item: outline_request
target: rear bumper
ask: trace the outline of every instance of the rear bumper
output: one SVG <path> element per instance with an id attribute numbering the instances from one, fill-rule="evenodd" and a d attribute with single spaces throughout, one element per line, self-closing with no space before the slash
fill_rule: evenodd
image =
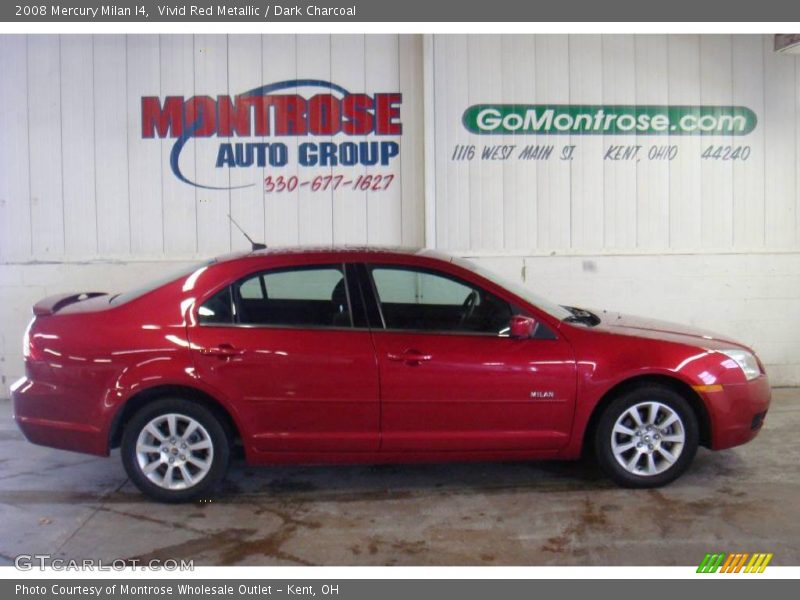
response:
<path id="1" fill-rule="evenodd" d="M 745 383 L 724 385 L 721 391 L 704 393 L 704 395 L 711 419 L 711 448 L 717 450 L 725 449 L 744 444 L 756 437 L 760 431 L 770 404 L 771 394 L 768 378 L 764 375 Z"/>
<path id="2" fill-rule="evenodd" d="M 71 399 L 72 394 L 66 393 L 55 386 L 35 382 L 27 378 L 22 378 L 11 386 L 11 394 L 15 421 L 27 440 L 35 444 L 66 450 L 103 456 L 108 455 L 108 437 L 105 431 L 94 425 L 87 419 L 84 411 L 77 410 Z"/>

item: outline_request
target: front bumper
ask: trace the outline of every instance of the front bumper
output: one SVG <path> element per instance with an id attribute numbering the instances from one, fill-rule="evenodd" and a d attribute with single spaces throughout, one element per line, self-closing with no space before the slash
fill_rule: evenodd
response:
<path id="1" fill-rule="evenodd" d="M 729 448 L 744 444 L 756 437 L 761 429 L 770 404 L 771 392 L 768 378 L 764 375 L 745 383 L 727 384 L 723 385 L 721 390 L 702 393 L 710 416 L 711 440 L 711 449 L 718 450 Z"/>
<path id="2" fill-rule="evenodd" d="M 14 419 L 27 440 L 35 444 L 66 450 L 104 456 L 108 454 L 108 441 L 106 433 L 100 428 L 92 424 L 91 416 L 78 408 L 83 403 L 77 403 L 71 397 L 75 393 L 60 389 L 56 386 L 36 382 L 27 378 L 22 378 L 11 386 L 11 396 L 13 404 Z"/>

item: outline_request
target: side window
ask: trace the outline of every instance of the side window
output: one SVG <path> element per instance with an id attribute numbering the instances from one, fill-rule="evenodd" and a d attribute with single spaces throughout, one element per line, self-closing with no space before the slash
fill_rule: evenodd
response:
<path id="1" fill-rule="evenodd" d="M 341 282 L 344 289 L 343 271 L 339 267 L 280 271 L 263 274 L 263 279 L 269 299 L 330 301 L 334 289 Z"/>
<path id="2" fill-rule="evenodd" d="M 237 323 L 259 325 L 321 327 L 352 327 L 352 320 L 343 267 L 339 265 L 296 268 L 262 272 L 248 277 L 233 285 L 233 292 L 238 313 Z"/>
<path id="3" fill-rule="evenodd" d="M 426 270 L 387 266 L 374 266 L 371 271 L 384 321 L 388 329 L 466 332 L 502 334 L 506 333 L 513 310 L 507 302 L 486 291 L 447 275 Z"/>
<path id="4" fill-rule="evenodd" d="M 231 324 L 234 320 L 234 312 L 230 286 L 226 286 L 202 304 L 198 310 L 198 319 L 201 324 Z"/>
<path id="5" fill-rule="evenodd" d="M 260 275 L 251 278 L 244 282 L 242 284 L 239 289 L 240 297 L 246 299 L 265 299 L 264 277 Z"/>

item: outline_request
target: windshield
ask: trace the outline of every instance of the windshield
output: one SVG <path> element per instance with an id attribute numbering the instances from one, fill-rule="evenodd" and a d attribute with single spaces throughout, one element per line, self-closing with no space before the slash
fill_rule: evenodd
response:
<path id="1" fill-rule="evenodd" d="M 453 263 L 476 273 L 494 283 L 504 288 L 552 316 L 560 320 L 573 316 L 573 313 L 566 308 L 536 294 L 524 286 L 513 281 L 504 278 L 491 271 L 480 266 L 466 259 L 455 257 Z"/>
<path id="2" fill-rule="evenodd" d="M 109 301 L 112 304 L 121 304 L 135 299 L 166 284 L 188 276 L 193 273 L 213 263 L 214 260 L 193 264 L 175 271 L 134 289 L 111 297 Z"/>

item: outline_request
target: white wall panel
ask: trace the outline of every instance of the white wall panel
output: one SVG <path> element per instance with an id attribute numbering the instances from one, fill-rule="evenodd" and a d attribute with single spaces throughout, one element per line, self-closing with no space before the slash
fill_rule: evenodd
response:
<path id="1" fill-rule="evenodd" d="M 537 189 L 537 169 L 532 167 L 525 169 L 516 168 L 511 164 L 503 164 L 503 234 L 504 246 L 512 248 L 536 248 L 537 236 L 536 219 L 538 202 Z M 511 103 L 525 103 L 535 96 L 536 85 L 535 70 L 536 40 L 534 36 L 504 36 L 501 41 L 503 47 L 500 66 L 503 84 L 504 101 Z M 517 149 L 530 144 L 547 143 L 547 139 L 513 135 L 504 137 L 504 143 L 514 144 Z"/>
<path id="2" fill-rule="evenodd" d="M 768 38 L 764 38 L 764 74 L 769 92 L 765 93 L 764 122 L 765 150 L 764 161 L 766 244 L 771 247 L 796 247 L 797 237 L 796 191 L 797 159 L 796 118 L 798 102 L 795 59 L 774 53 L 771 48 L 773 42 Z"/>
<path id="3" fill-rule="evenodd" d="M 298 201 L 298 212 L 299 244 L 331 244 L 333 240 L 333 227 L 332 192 L 314 192 L 308 187 L 299 188 Z M 311 35 L 302 37 L 302 42 L 297 45 L 297 71 L 304 78 L 331 80 L 331 35 Z M 316 166 L 303 169 L 304 177 L 311 178 L 332 175 L 334 169 L 330 166 L 322 167 Z M 319 142 L 331 141 L 331 136 L 313 138 Z"/>
<path id="4" fill-rule="evenodd" d="M 195 146 L 197 173 L 197 181 L 204 185 L 223 189 L 198 188 L 196 193 L 198 198 L 197 213 L 198 251 L 204 255 L 218 255 L 231 251 L 231 226 L 227 215 L 231 213 L 231 192 L 227 189 L 231 184 L 231 170 L 214 168 L 217 157 L 217 138 L 194 138 L 188 143 Z M 215 35 L 196 35 L 195 40 L 194 53 L 195 95 L 207 95 L 213 98 L 229 93 L 228 50 L 228 37 Z"/>
<path id="5" fill-rule="evenodd" d="M 636 168 L 640 158 L 615 161 L 604 161 L 603 178 L 604 232 L 604 244 L 606 248 L 636 248 L 637 193 L 636 184 Z M 633 35 L 610 36 L 605 34 L 602 45 L 602 76 L 603 104 L 636 104 L 636 93 L 635 48 Z M 637 145 L 643 141 L 634 136 L 603 136 L 603 143 L 606 148 L 610 145 Z"/>
<path id="6" fill-rule="evenodd" d="M 425 210 L 423 192 L 425 153 L 422 142 L 424 134 L 424 114 L 422 89 L 423 73 L 423 42 L 421 36 L 398 36 L 399 89 L 403 95 L 403 134 L 405 139 L 415 141 L 411 144 L 401 143 L 400 179 L 397 183 L 401 191 L 402 244 L 408 246 L 425 246 Z"/>
<path id="7" fill-rule="evenodd" d="M 230 192 L 230 214 L 245 230 L 253 239 L 264 240 L 264 230 L 265 214 L 261 178 L 255 177 L 251 168 L 230 169 L 229 185 L 233 188 Z M 233 97 L 262 85 L 263 56 L 262 51 L 262 37 L 257 35 L 228 36 L 228 82 L 229 94 Z M 231 238 L 231 250 L 246 250 L 250 248 L 249 242 L 232 224 L 228 222 Z M 242 142 L 241 138 L 232 137 L 227 139 L 233 143 Z"/>
<path id="8" fill-rule="evenodd" d="M 700 162 L 701 172 L 701 213 L 700 217 L 702 246 L 712 248 L 724 248 L 732 246 L 733 220 L 733 177 L 734 161 L 724 161 L 704 160 Z M 709 35 L 700 37 L 700 103 L 706 105 L 733 105 L 733 84 L 732 41 L 729 35 Z M 735 145 L 737 140 L 734 136 L 715 136 L 714 141 L 720 144 Z"/>
<path id="9" fill-rule="evenodd" d="M 362 245 L 368 243 L 368 231 L 372 223 L 369 219 L 370 205 L 367 193 L 363 191 L 342 188 L 331 191 L 333 240 L 334 244 L 349 244 Z M 331 36 L 331 79 L 351 92 L 360 92 L 370 89 L 378 89 L 366 81 L 367 71 L 366 36 L 362 35 Z M 347 170 L 354 177 L 366 175 L 369 169 L 360 165 Z M 377 60 L 382 61 L 384 56 L 378 56 Z M 331 173 L 336 173 L 338 169 L 331 169 Z M 356 141 L 367 140 L 366 136 Z M 377 212 L 378 207 L 374 207 L 373 212 Z"/>
<path id="10" fill-rule="evenodd" d="M 70 141 L 68 151 L 62 155 L 65 240 L 65 253 L 68 257 L 98 254 L 97 207 L 96 195 L 97 185 L 95 159 L 96 159 L 95 105 L 93 93 L 94 85 L 94 50 L 91 36 L 62 35 L 60 39 L 62 73 L 60 90 L 62 106 L 62 139 Z"/>
<path id="11" fill-rule="evenodd" d="M 130 250 L 128 169 L 127 116 L 119 109 L 127 103 L 126 67 L 127 49 L 125 37 L 121 35 L 109 36 L 97 36 L 92 38 L 94 63 L 93 82 L 103 82 L 103 85 L 93 85 L 94 115 L 94 143 L 95 193 L 97 228 L 97 250 L 99 254 L 115 256 L 127 254 Z"/>
<path id="12" fill-rule="evenodd" d="M 471 249 L 489 253 L 560 252 L 645 252 L 727 251 L 796 247 L 798 232 L 798 77 L 798 58 L 774 52 L 771 36 L 723 35 L 538 35 L 534 36 L 436 36 L 434 40 L 436 173 L 436 244 L 443 249 Z M 477 104 L 740 105 L 751 109 L 759 119 L 754 131 L 745 135 L 477 135 L 469 132 L 460 121 L 466 107 Z M 497 144 L 554 144 L 554 157 L 542 161 L 509 160 L 499 165 L 480 158 L 484 147 Z M 607 150 L 640 146 L 638 155 L 627 160 L 608 160 Z M 454 149 L 474 144 L 476 157 L 470 161 L 453 160 Z M 664 146 L 677 152 L 672 160 L 652 159 L 649 154 Z M 733 159 L 702 158 L 708 147 L 728 155 L 741 148 Z M 573 161 L 561 161 L 558 154 L 566 144 L 576 145 Z"/>
<path id="13" fill-rule="evenodd" d="M 636 169 L 637 228 L 636 235 L 637 247 L 645 251 L 652 249 L 665 248 L 669 246 L 669 183 L 670 163 L 666 160 L 647 161 L 637 162 Z M 668 95 L 668 35 L 637 35 L 635 41 L 635 97 L 638 104 L 660 105 Z M 649 140 L 642 138 L 638 140 L 649 147 L 654 145 L 661 148 L 671 145 L 672 140 L 666 137 L 659 137 Z"/>
<path id="14" fill-rule="evenodd" d="M 13 260 L 31 253 L 31 214 L 29 201 L 30 186 L 28 158 L 29 154 L 27 96 L 27 68 L 28 54 L 25 37 L 20 36 L 0 36 L 0 87 L 0 130 L 4 140 L 0 147 L 0 256 L 5 260 Z"/>
<path id="15" fill-rule="evenodd" d="M 0 132 L 3 132 L 4 143 L 0 145 L 0 256 L 5 260 L 12 260 L 22 257 L 31 252 L 31 217 L 30 204 L 26 201 L 30 193 L 27 95 L 28 88 L 27 71 L 28 52 L 24 37 L 18 36 L 0 37 L 0 72 L 8 75 L 0 79 L 0 124 Z"/>
<path id="16" fill-rule="evenodd" d="M 764 142 L 765 138 L 764 113 L 767 84 L 764 69 L 764 53 L 771 51 L 766 48 L 763 36 L 732 36 L 732 64 L 733 102 L 737 105 L 749 106 L 756 114 L 760 121 L 756 128 L 747 138 L 746 144 L 751 148 L 751 156 L 748 160 L 737 163 L 733 170 L 733 223 L 732 244 L 734 248 L 757 248 L 765 246 L 765 182 L 764 178 L 766 155 Z"/>
<path id="17" fill-rule="evenodd" d="M 43 35 L 27 37 L 28 60 L 27 71 L 28 82 L 27 95 L 27 111 L 29 151 L 31 231 L 36 233 L 32 236 L 31 258 L 38 260 L 48 260 L 59 259 L 64 256 L 64 207 L 62 169 L 62 151 L 63 143 L 61 121 L 61 56 L 59 35 Z M 6 76 L 0 79 L 0 86 L 5 82 Z"/>
<path id="18" fill-rule="evenodd" d="M 553 248 L 569 248 L 571 244 L 571 208 L 570 204 L 571 188 L 569 163 L 560 160 L 557 151 L 550 160 L 537 162 L 537 249 L 542 250 Z M 536 36 L 535 61 L 534 60 L 537 96 L 543 103 L 566 104 L 571 102 L 569 83 L 569 44 L 567 36 L 559 35 Z M 557 136 L 559 139 L 541 139 L 541 143 L 556 143 L 556 151 L 561 145 L 570 143 L 569 136 Z"/>
<path id="19" fill-rule="evenodd" d="M 160 59 L 161 47 L 159 37 L 155 35 L 139 36 L 128 35 L 127 40 L 127 109 L 128 131 L 127 141 L 128 149 L 129 223 L 132 256 L 151 257 L 162 255 L 164 250 L 164 218 L 162 189 L 163 171 L 168 168 L 162 160 L 161 146 L 166 144 L 158 140 L 142 139 L 141 106 L 141 96 L 161 95 Z M 65 136 L 65 149 L 69 148 L 70 142 Z"/>
<path id="20" fill-rule="evenodd" d="M 468 94 L 467 62 L 463 59 L 467 53 L 469 37 L 464 35 L 444 35 L 434 37 L 434 96 L 436 202 L 436 243 L 445 247 L 470 247 L 470 200 L 468 179 L 471 167 L 466 161 L 450 159 L 456 144 L 469 144 L 460 121 L 460 113 L 454 106 L 460 106 Z"/>
<path id="21" fill-rule="evenodd" d="M 671 162 L 669 187 L 670 199 L 670 247 L 676 248 L 700 247 L 702 230 L 701 213 L 702 200 L 701 193 L 701 167 L 698 155 L 701 151 L 701 141 L 693 137 L 676 137 L 674 142 L 679 151 L 677 158 Z M 668 103 L 674 105 L 697 105 L 700 101 L 700 48 L 699 35 L 679 35 L 668 37 Z"/>
<path id="22" fill-rule="evenodd" d="M 468 176 L 470 228 L 469 233 L 469 247 L 503 247 L 503 232 L 504 162 L 484 157 L 483 151 L 474 162 Z M 477 36 L 469 39 L 466 58 L 467 68 L 467 100 L 469 104 L 478 104 L 492 101 L 493 96 L 503 97 L 503 85 L 502 70 L 496 67 L 502 62 L 502 36 Z M 504 136 L 493 135 L 485 137 L 483 146 L 485 154 L 493 157 L 496 147 L 506 143 Z"/>
<path id="23" fill-rule="evenodd" d="M 265 242 L 270 245 L 295 245 L 300 243 L 299 230 L 299 189 L 281 194 L 268 193 L 263 190 L 261 194 L 265 208 Z M 291 80 L 299 78 L 297 59 L 298 37 L 293 35 L 263 35 L 262 40 L 262 83 Z M 288 137 L 282 140 L 287 146 L 290 156 L 297 156 L 298 137 Z M 285 177 L 299 176 L 298 161 L 292 161 L 282 171 Z M 273 171 L 268 167 L 261 172 L 262 179 Z M 281 56 L 281 61 L 275 58 Z"/>
<path id="24" fill-rule="evenodd" d="M 598 186 L 598 181 L 604 181 L 604 171 L 602 162 L 596 158 L 603 153 L 603 138 L 599 136 L 587 136 L 586 140 L 582 142 L 580 152 L 569 165 L 571 181 L 570 192 L 570 245 L 588 249 L 599 249 L 603 247 L 605 238 L 602 224 L 604 223 L 605 194 L 603 189 Z M 584 36 L 569 36 L 569 75 L 570 99 L 575 98 L 577 102 L 589 104 L 603 104 L 603 41 L 601 35 L 588 35 Z M 520 142 L 524 143 L 524 138 L 520 135 Z M 519 102 L 526 102 L 520 97 Z"/>
<path id="25" fill-rule="evenodd" d="M 23 160 L 3 182 L 20 192 L 22 200 L 7 206 L 2 251 L 8 260 L 120 257 L 204 256 L 246 246 L 243 238 L 226 223 L 228 210 L 267 243 L 423 243 L 422 42 L 418 36 L 129 36 L 6 36 L 4 93 L 7 97 L 5 118 L 14 148 L 30 148 L 24 153 L 6 151 L 5 160 Z M 503 251 L 667 251 L 793 248 L 798 239 L 798 60 L 793 56 L 773 53 L 771 36 L 582 36 L 445 36 L 433 39 L 436 212 L 436 242 L 440 247 Z M 387 171 L 397 178 L 388 192 L 341 189 L 320 194 L 301 188 L 280 194 L 264 193 L 254 169 L 213 168 L 218 140 L 189 140 L 181 155 L 180 168 L 188 178 L 209 185 L 250 185 L 240 190 L 207 190 L 182 183 L 171 173 L 169 159 L 174 139 L 141 139 L 141 96 L 235 95 L 263 83 L 300 77 L 332 79 L 352 90 L 403 92 L 401 154 Z M 735 104 L 750 107 L 759 118 L 755 130 L 747 136 L 585 136 L 472 135 L 460 121 L 465 107 L 479 102 L 673 104 Z M 608 162 L 601 157 L 610 144 L 676 145 L 676 160 Z M 492 161 L 479 158 L 483 147 L 506 144 L 518 150 L 526 144 L 554 145 L 554 157 L 539 161 Z M 699 159 L 700 152 L 711 145 L 748 146 L 748 160 L 720 161 Z M 478 157 L 470 161 L 452 160 L 455 147 L 473 145 Z M 265 168 L 263 174 L 298 175 L 296 160 L 280 170 Z M 557 153 L 567 144 L 577 145 L 573 161 L 560 161 Z M 303 169 L 305 176 L 333 173 L 332 167 Z M 297 138 L 284 139 L 291 157 L 297 156 Z M 352 167 L 352 175 L 380 171 L 376 168 Z"/>
<path id="26" fill-rule="evenodd" d="M 388 166 L 373 165 L 365 168 L 366 175 L 386 177 L 388 175 L 394 178 L 387 189 L 374 189 L 375 184 L 366 191 L 367 219 L 367 242 L 374 244 L 383 244 L 400 245 L 402 241 L 402 217 L 401 164 L 404 155 L 401 146 L 401 155 Z M 364 69 L 366 90 L 381 90 L 387 92 L 400 91 L 399 60 L 391 60 L 399 55 L 398 37 L 394 36 L 385 36 L 367 35 L 364 44 Z M 412 146 L 406 146 L 405 155 L 409 156 L 416 150 Z"/>
<path id="27" fill-rule="evenodd" d="M 151 150 L 155 154 L 156 147 L 160 147 L 161 156 L 160 167 L 165 176 L 159 175 L 163 208 L 164 253 L 168 256 L 190 256 L 198 253 L 197 228 L 197 188 L 186 184 L 171 175 L 168 167 L 173 144 L 168 141 L 148 140 Z M 159 40 L 159 80 L 158 93 L 163 97 L 174 96 L 192 97 L 195 92 L 195 82 L 194 59 L 195 40 L 193 35 L 160 35 Z M 191 180 L 196 181 L 197 171 L 196 167 L 195 144 L 189 144 L 181 153 L 180 170 Z M 138 96 L 156 94 L 154 90 L 139 92 Z"/>
<path id="28" fill-rule="evenodd" d="M 2 177 L 0 261 L 115 259 L 205 257 L 249 247 L 245 239 L 228 221 L 229 212 L 252 237 L 272 245 L 348 243 L 424 244 L 423 155 L 418 149 L 423 135 L 422 104 L 422 45 L 420 36 L 375 35 L 317 36 L 275 35 L 176 35 L 2 36 L 3 137 Z M 362 93 L 401 92 L 403 136 L 296 136 L 256 138 L 238 135 L 188 139 L 179 156 L 179 172 L 198 187 L 179 180 L 169 163 L 177 135 L 143 139 L 142 98 L 210 96 L 235 96 L 266 84 L 296 79 L 322 79 Z M 298 168 L 298 142 L 376 141 L 383 138 L 399 140 L 401 154 L 385 166 L 326 166 Z M 284 142 L 290 159 L 286 166 L 216 166 L 220 143 L 255 142 Z M 385 191 L 360 190 L 350 186 L 311 191 L 314 176 L 335 174 L 353 182 L 361 175 L 392 175 L 392 185 Z M 263 183 L 266 176 L 300 179 L 296 190 L 266 194 Z M 318 87 L 299 90 L 304 96 L 322 92 Z"/>

